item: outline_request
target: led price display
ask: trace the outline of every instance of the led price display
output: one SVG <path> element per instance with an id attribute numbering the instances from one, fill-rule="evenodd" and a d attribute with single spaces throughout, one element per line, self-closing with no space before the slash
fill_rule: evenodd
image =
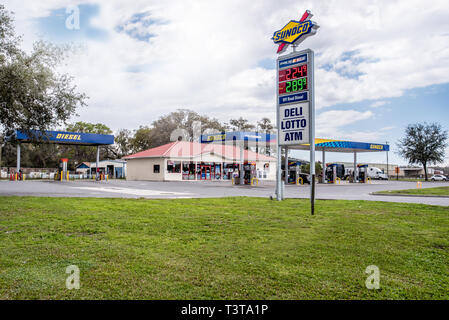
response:
<path id="1" fill-rule="evenodd" d="M 279 71 L 279 82 L 287 81 L 296 79 L 301 78 L 307 76 L 307 64 L 306 64 L 298 66 L 282 70 Z"/>
<path id="2" fill-rule="evenodd" d="M 303 77 L 305 78 L 300 78 L 292 81 L 282 82 L 284 83 L 279 83 L 279 94 L 298 92 L 305 90 L 307 90 L 307 77 Z"/>

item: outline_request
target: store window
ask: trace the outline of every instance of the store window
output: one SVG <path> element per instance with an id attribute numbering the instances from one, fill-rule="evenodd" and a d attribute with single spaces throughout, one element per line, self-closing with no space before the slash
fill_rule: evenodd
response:
<path id="1" fill-rule="evenodd" d="M 183 162 L 182 165 L 183 170 L 182 177 L 183 180 L 195 180 L 195 163 L 193 162 Z"/>
<path id="2" fill-rule="evenodd" d="M 181 173 L 181 162 L 179 161 L 169 161 L 168 159 L 167 164 L 167 172 L 170 173 Z"/>
<path id="3" fill-rule="evenodd" d="M 223 175 L 222 179 L 225 180 L 231 180 L 234 171 L 238 171 L 238 169 L 239 165 L 235 163 L 224 163 L 223 171 Z"/>
<path id="4" fill-rule="evenodd" d="M 160 165 L 153 165 L 153 172 L 156 173 L 160 173 Z"/>

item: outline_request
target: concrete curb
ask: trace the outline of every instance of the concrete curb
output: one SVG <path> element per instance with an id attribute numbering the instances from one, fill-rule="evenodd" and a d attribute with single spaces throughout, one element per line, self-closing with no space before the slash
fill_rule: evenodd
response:
<path id="1" fill-rule="evenodd" d="M 438 198 L 448 198 L 449 200 L 449 196 L 439 195 L 423 195 L 407 194 L 389 193 L 377 193 L 373 192 L 368 194 L 378 196 L 394 196 L 405 197 L 421 197 Z"/>

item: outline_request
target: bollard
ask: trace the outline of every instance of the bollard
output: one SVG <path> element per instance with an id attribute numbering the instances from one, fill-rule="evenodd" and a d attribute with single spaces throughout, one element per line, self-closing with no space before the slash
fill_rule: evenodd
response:
<path id="1" fill-rule="evenodd" d="M 298 177 L 296 183 L 296 185 L 299 185 L 299 180 L 301 180 L 301 186 L 302 184 L 303 186 L 304 182 L 302 177 Z"/>

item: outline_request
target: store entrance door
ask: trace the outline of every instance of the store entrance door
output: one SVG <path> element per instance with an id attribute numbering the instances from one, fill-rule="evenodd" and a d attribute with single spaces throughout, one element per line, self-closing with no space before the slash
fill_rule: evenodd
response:
<path id="1" fill-rule="evenodd" d="M 200 179 L 203 180 L 211 180 L 211 166 L 206 165 L 202 165 L 201 168 L 201 174 Z"/>

